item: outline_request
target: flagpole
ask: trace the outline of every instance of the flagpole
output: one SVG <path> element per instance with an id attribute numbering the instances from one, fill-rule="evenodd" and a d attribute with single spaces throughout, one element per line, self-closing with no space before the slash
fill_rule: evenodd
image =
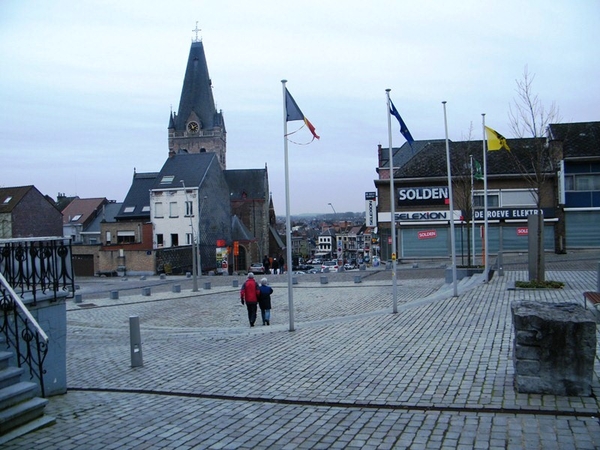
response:
<path id="1" fill-rule="evenodd" d="M 389 93 L 392 89 L 386 89 L 387 103 L 388 130 L 389 150 L 389 161 L 390 195 L 390 209 L 391 219 L 390 223 L 391 227 L 392 243 L 392 268 L 393 290 L 393 312 L 395 315 L 398 311 L 397 290 L 397 258 L 396 251 L 397 247 L 396 238 L 395 203 L 394 173 L 393 166 L 392 132 L 391 129 L 391 102 Z"/>
<path id="2" fill-rule="evenodd" d="M 455 240 L 453 195 L 450 156 L 447 121 L 446 108 L 446 101 L 443 101 L 444 121 L 445 131 L 446 149 L 448 184 L 448 190 L 450 214 L 450 232 L 451 234 L 450 239 L 451 243 L 452 263 L 453 293 L 453 297 L 458 297 L 457 284 L 456 257 Z"/>
<path id="3" fill-rule="evenodd" d="M 293 294 L 292 271 L 291 269 L 293 266 L 291 258 L 292 253 L 291 236 L 290 204 L 289 187 L 289 175 L 287 129 L 287 118 L 286 95 L 286 86 L 287 80 L 282 80 L 283 102 L 283 126 L 284 148 L 285 174 L 285 187 L 286 209 L 286 253 L 288 268 L 287 272 L 288 286 L 289 323 L 289 331 L 294 331 L 294 315 Z"/>
<path id="4" fill-rule="evenodd" d="M 487 157 L 485 121 L 485 113 L 482 113 L 483 139 L 483 153 L 484 187 L 484 246 L 485 248 L 483 256 L 484 260 L 483 262 L 484 266 L 485 279 L 487 283 L 488 275 L 488 256 L 489 252 L 488 241 L 488 198 L 487 175 Z"/>

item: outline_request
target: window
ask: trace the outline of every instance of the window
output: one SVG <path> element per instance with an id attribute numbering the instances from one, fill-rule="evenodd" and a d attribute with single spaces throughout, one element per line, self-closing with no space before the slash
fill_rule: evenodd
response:
<path id="1" fill-rule="evenodd" d="M 487 198 L 488 200 L 488 207 L 499 207 L 499 196 L 496 194 L 488 194 Z M 474 206 L 477 207 L 484 207 L 484 196 L 482 195 L 474 195 Z"/>
<path id="2" fill-rule="evenodd" d="M 160 218 L 164 217 L 163 206 L 162 202 L 155 202 L 155 206 L 154 217 L 156 218 Z"/>
<path id="3" fill-rule="evenodd" d="M 174 179 L 174 175 L 166 175 L 164 176 L 163 176 L 160 182 L 161 185 L 167 184 L 171 184 L 172 183 Z"/>
<path id="4" fill-rule="evenodd" d="M 193 202 L 191 201 L 186 201 L 185 204 L 185 213 L 186 217 L 193 216 Z"/>
<path id="5" fill-rule="evenodd" d="M 127 206 L 129 207 L 125 207 L 123 211 L 125 213 L 133 213 L 135 209 L 135 206 Z"/>
<path id="6" fill-rule="evenodd" d="M 71 222 L 75 222 L 79 220 L 82 216 L 82 214 L 77 214 L 71 218 Z"/>
<path id="7" fill-rule="evenodd" d="M 577 175 L 565 176 L 565 190 L 570 191 L 600 191 L 600 174 L 586 174 L 584 175 Z"/>
<path id="8" fill-rule="evenodd" d="M 145 206 L 142 208 L 142 212 L 150 212 L 150 206 Z"/>
<path id="9" fill-rule="evenodd" d="M 124 230 L 120 230 L 122 231 L 117 231 L 117 243 L 120 244 L 131 243 L 135 243 L 135 233 L 134 231 Z"/>
<path id="10" fill-rule="evenodd" d="M 164 243 L 163 239 L 163 235 L 161 234 L 157 234 L 156 237 L 156 241 L 157 247 L 163 247 Z"/>
<path id="11" fill-rule="evenodd" d="M 110 231 L 106 231 L 106 244 L 109 245 L 111 244 L 111 233 Z"/>
<path id="12" fill-rule="evenodd" d="M 9 196 L 4 200 L 3 204 L 7 204 L 11 201 L 12 197 L 13 196 Z"/>
<path id="13" fill-rule="evenodd" d="M 177 247 L 179 245 L 178 240 L 178 234 L 171 234 L 171 246 L 173 247 Z"/>
<path id="14" fill-rule="evenodd" d="M 177 202 L 170 202 L 169 207 L 169 217 L 174 218 L 178 217 L 178 213 Z"/>
<path id="15" fill-rule="evenodd" d="M 193 244 L 192 235 L 191 233 L 186 233 L 186 243 L 187 245 L 191 245 Z"/>

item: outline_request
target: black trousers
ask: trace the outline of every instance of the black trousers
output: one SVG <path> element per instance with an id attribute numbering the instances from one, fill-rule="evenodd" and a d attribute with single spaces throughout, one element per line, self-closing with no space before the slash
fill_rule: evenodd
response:
<path id="1" fill-rule="evenodd" d="M 257 302 L 251 302 L 245 301 L 246 304 L 248 312 L 248 317 L 250 325 L 253 326 L 256 320 L 257 316 Z"/>

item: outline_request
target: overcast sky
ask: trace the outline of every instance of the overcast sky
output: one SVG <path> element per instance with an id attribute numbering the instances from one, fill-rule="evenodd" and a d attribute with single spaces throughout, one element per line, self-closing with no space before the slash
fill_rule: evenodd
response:
<path id="1" fill-rule="evenodd" d="M 0 186 L 34 185 L 43 193 L 55 198 L 58 193 L 123 201 L 130 186 L 134 168 L 139 172 L 159 171 L 168 155 L 167 130 L 170 109 L 177 110 L 194 27 L 198 21 L 218 109 L 223 110 L 227 132 L 227 165 L 231 169 L 268 167 L 270 184 L 277 215 L 285 215 L 285 194 L 281 79 L 288 79 L 287 87 L 322 139 L 309 145 L 289 145 L 291 214 L 314 212 L 339 212 L 364 210 L 364 192 L 375 190 L 378 144 L 388 147 L 385 88 L 391 88 L 391 98 L 416 140 L 445 138 L 442 103 L 446 100 L 450 140 L 466 139 L 472 122 L 475 138 L 481 139 L 481 114 L 486 112 L 486 124 L 510 138 L 508 107 L 515 97 L 515 80 L 521 79 L 525 66 L 535 77 L 533 88 L 545 105 L 556 102 L 563 122 L 600 121 L 600 1 L 596 0 L 484 0 L 426 1 L 402 0 L 338 1 L 308 0 L 289 2 L 273 0 L 172 1 L 164 2 L 109 0 L 1 0 L 0 9 Z M 306 128 L 293 136 L 296 142 L 310 141 Z M 405 143 L 394 122 L 393 146 Z M 297 129 L 302 122 L 290 122 L 289 130 Z"/>

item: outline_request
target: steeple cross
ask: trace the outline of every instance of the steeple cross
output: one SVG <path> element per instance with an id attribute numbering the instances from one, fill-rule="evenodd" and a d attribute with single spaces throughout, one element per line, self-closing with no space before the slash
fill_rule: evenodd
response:
<path id="1" fill-rule="evenodd" d="M 199 42 L 198 32 L 202 30 L 198 28 L 198 21 L 196 21 L 196 27 L 191 31 L 195 32 L 195 38 L 194 42 Z"/>

